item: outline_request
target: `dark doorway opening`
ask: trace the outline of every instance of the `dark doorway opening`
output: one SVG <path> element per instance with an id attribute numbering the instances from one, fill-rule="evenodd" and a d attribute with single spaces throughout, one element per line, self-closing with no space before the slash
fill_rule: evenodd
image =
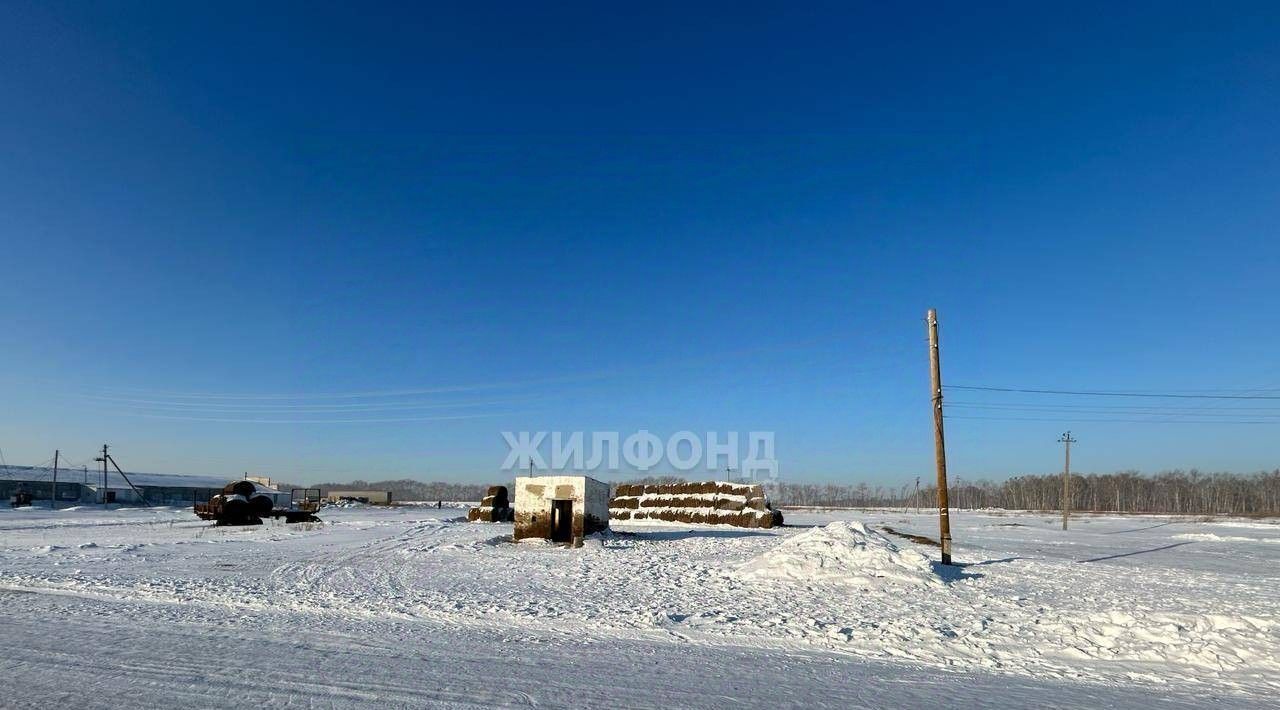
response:
<path id="1" fill-rule="evenodd" d="M 555 542 L 572 542 L 573 512 L 573 500 L 553 500 L 552 504 L 551 519 L 551 540 Z"/>

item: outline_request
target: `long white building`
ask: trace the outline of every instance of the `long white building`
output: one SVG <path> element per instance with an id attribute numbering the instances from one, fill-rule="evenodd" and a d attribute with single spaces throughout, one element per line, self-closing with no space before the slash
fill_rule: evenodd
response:
<path id="1" fill-rule="evenodd" d="M 22 492 L 31 494 L 35 505 L 48 505 L 51 498 L 56 498 L 56 504 L 65 506 L 110 503 L 133 505 L 144 504 L 137 492 L 116 471 L 110 471 L 104 486 L 102 470 L 60 469 L 57 473 L 56 493 L 53 489 L 54 472 L 51 468 L 16 466 L 0 466 L 0 505 L 5 504 L 15 495 Z M 150 505 L 189 505 L 206 501 L 231 481 L 238 480 L 240 476 L 226 477 L 145 473 L 128 473 L 128 478 Z M 277 493 L 277 504 L 288 505 L 289 492 Z"/>

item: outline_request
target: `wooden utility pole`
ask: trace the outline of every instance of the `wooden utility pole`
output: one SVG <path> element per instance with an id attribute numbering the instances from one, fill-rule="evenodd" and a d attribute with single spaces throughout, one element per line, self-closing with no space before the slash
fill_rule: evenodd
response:
<path id="1" fill-rule="evenodd" d="M 50 506 L 51 510 L 56 509 L 57 491 L 57 478 L 60 450 L 56 449 L 53 462 L 52 485 Z"/>
<path id="2" fill-rule="evenodd" d="M 1070 507 L 1070 446 L 1077 441 L 1072 438 L 1070 430 L 1060 437 L 1059 442 L 1065 444 L 1065 462 L 1062 483 L 1063 487 L 1062 494 L 1062 531 L 1068 530 L 1068 522 Z"/>
<path id="3" fill-rule="evenodd" d="M 927 314 L 931 379 L 931 394 L 934 423 L 935 454 L 936 460 L 941 556 L 941 564 L 952 565 L 951 542 L 943 420 L 942 391 L 937 315 L 935 309 L 928 309 Z"/>
<path id="4" fill-rule="evenodd" d="M 101 457 L 95 457 L 94 461 L 100 461 L 102 464 L 102 480 L 103 484 L 101 494 L 101 500 L 103 508 L 106 509 L 107 505 L 108 473 L 108 445 L 104 443 Z"/>

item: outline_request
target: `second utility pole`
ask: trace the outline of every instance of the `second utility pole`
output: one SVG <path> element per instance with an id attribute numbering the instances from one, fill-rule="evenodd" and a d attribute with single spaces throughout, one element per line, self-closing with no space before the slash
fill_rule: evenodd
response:
<path id="1" fill-rule="evenodd" d="M 934 423 L 935 454 L 936 460 L 940 534 L 941 562 L 945 565 L 951 565 L 951 537 L 949 519 L 949 508 L 943 423 L 942 392 L 937 316 L 935 309 L 928 309 L 927 316 L 931 378 L 932 404 Z"/>
<path id="2" fill-rule="evenodd" d="M 102 476 L 103 486 L 101 496 L 101 501 L 104 511 L 107 507 L 108 503 L 107 499 L 108 479 L 108 445 L 104 444 L 102 448 L 102 456 L 93 460 L 102 462 Z"/>
<path id="3" fill-rule="evenodd" d="M 1062 494 L 1062 531 L 1068 530 L 1068 522 L 1070 507 L 1070 445 L 1077 442 L 1072 438 L 1070 430 L 1060 437 L 1059 442 L 1065 444 L 1065 460 L 1063 477 L 1062 482 L 1063 487 Z"/>

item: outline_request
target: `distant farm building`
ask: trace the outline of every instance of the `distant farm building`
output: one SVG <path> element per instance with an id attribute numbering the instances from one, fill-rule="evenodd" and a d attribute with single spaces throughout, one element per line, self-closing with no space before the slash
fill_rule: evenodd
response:
<path id="1" fill-rule="evenodd" d="M 543 476 L 539 477 L 518 477 L 515 481 L 515 512 L 514 539 L 541 538 L 559 542 L 572 542 L 585 536 L 608 528 L 609 514 L 609 488 L 607 484 L 585 476 Z"/>
<path id="2" fill-rule="evenodd" d="M 392 491 L 382 490 L 330 490 L 326 496 L 326 500 L 333 503 L 348 502 L 358 502 L 373 505 L 390 505 L 392 501 Z"/>
<path id="3" fill-rule="evenodd" d="M 0 466 L 0 500 L 8 500 L 21 493 L 30 494 L 34 506 L 46 505 L 56 495 L 56 504 L 62 506 L 101 504 L 187 506 L 206 501 L 226 485 L 227 476 L 197 476 L 145 473 L 128 473 L 128 482 L 115 471 L 110 471 L 104 484 L 101 470 L 78 468 L 57 470 L 56 493 L 53 489 L 54 470 L 50 468 L 13 466 Z M 289 494 L 270 489 L 270 493 L 280 505 L 288 505 Z"/>

